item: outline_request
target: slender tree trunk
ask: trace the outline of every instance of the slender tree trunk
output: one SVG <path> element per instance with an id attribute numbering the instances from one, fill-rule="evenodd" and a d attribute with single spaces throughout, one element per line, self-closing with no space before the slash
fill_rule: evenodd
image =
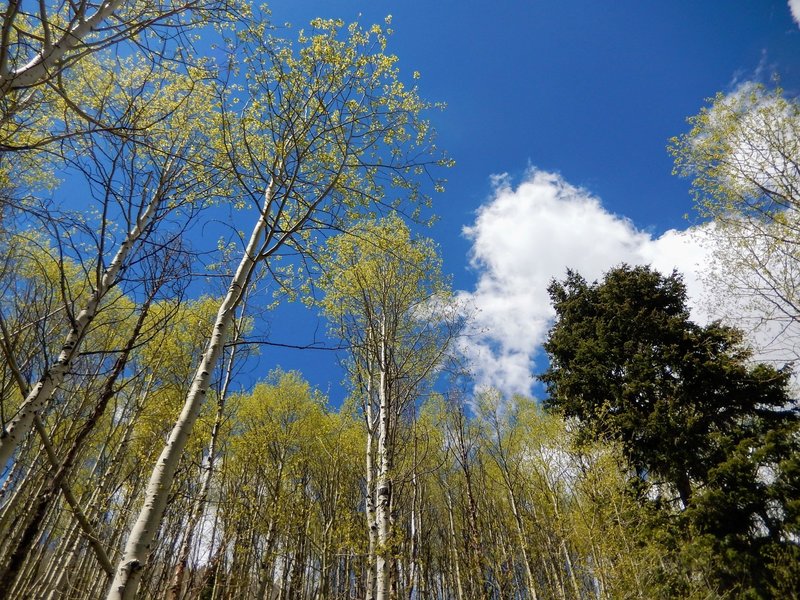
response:
<path id="1" fill-rule="evenodd" d="M 272 577 L 274 570 L 273 550 L 277 536 L 277 514 L 281 495 L 285 454 L 281 456 L 279 463 L 276 476 L 275 491 L 269 510 L 270 518 L 264 552 L 260 559 L 258 591 L 256 595 L 256 600 L 267 600 L 268 587 L 272 584 Z"/>
<path id="2" fill-rule="evenodd" d="M 576 599 L 580 599 L 582 596 L 579 584 L 576 577 L 573 565 L 573 562 L 566 544 L 566 542 L 562 537 L 561 546 L 565 563 L 565 567 L 567 570 L 572 588 Z"/>
<path id="3" fill-rule="evenodd" d="M 72 327 L 63 344 L 56 362 L 47 369 L 40 380 L 29 393 L 19 408 L 18 412 L 4 431 L 0 432 L 0 466 L 8 463 L 17 447 L 30 431 L 34 421 L 34 417 L 42 411 L 51 398 L 56 388 L 60 385 L 79 351 L 90 324 L 96 315 L 104 297 L 117 281 L 117 277 L 134 245 L 150 224 L 161 202 L 160 190 L 154 197 L 129 233 L 100 279 L 87 304 L 72 322 Z"/>
<path id="4" fill-rule="evenodd" d="M 62 591 L 73 581 L 78 569 L 73 569 L 72 565 L 78 562 L 80 557 L 80 540 L 78 534 L 80 528 L 76 520 L 71 529 L 71 540 L 64 546 L 64 553 L 49 581 L 41 588 L 41 592 L 37 597 L 44 597 L 48 600 L 57 600 L 63 596 Z M 133 427 L 126 427 L 121 441 L 115 451 L 110 463 L 102 475 L 99 482 L 93 491 L 88 501 L 89 511 L 95 524 L 102 520 L 97 518 L 98 504 L 104 502 L 107 497 L 115 475 L 126 451 L 133 431 Z M 108 545 L 111 549 L 116 547 L 118 534 L 112 536 Z M 146 396 L 153 382 L 152 377 L 141 394 Z M 123 519 L 117 519 L 121 523 Z"/>
<path id="5" fill-rule="evenodd" d="M 574 593 L 576 598 L 581 598 L 580 587 L 574 572 L 572 559 L 569 553 L 563 533 L 562 521 L 558 503 L 559 505 L 557 490 L 551 489 L 552 494 L 555 519 L 559 529 L 560 544 L 559 544 L 564 560 L 564 564 Z"/>
<path id="6" fill-rule="evenodd" d="M 518 509 L 515 496 L 508 473 L 506 473 L 506 484 L 511 508 L 514 520 L 521 553 L 524 564 L 528 590 L 528 596 L 533 600 L 538 600 L 535 578 L 534 578 L 527 549 L 527 542 L 523 526 L 522 518 Z"/>
<path id="7" fill-rule="evenodd" d="M 59 71 L 59 64 L 67 52 L 77 47 L 83 40 L 87 36 L 124 4 L 124 0 L 104 0 L 92 15 L 83 15 L 70 30 L 64 31 L 61 37 L 49 44 L 44 45 L 41 51 L 26 64 L 14 71 L 0 73 L 0 98 L 5 96 L 8 91 L 15 89 L 23 89 L 38 84 Z"/>
<path id="8" fill-rule="evenodd" d="M 213 576 L 217 569 L 217 564 L 221 559 L 221 553 L 227 545 L 227 540 L 223 534 L 219 547 L 215 550 L 215 543 L 219 521 L 219 511 L 215 511 L 208 552 L 208 557 L 206 567 L 201 573 L 197 582 L 191 581 L 190 599 L 193 593 L 195 597 L 199 597 L 207 585 L 209 578 Z M 223 453 L 222 460 L 222 467 L 221 471 L 224 472 L 225 457 Z"/>
<path id="9" fill-rule="evenodd" d="M 377 591 L 376 600 L 388 600 L 390 588 L 390 561 L 391 554 L 389 546 L 391 534 L 390 526 L 391 484 L 391 476 L 392 450 L 390 446 L 390 400 L 388 388 L 387 369 L 388 364 L 385 317 L 383 315 L 381 324 L 379 397 L 380 407 L 379 418 L 378 457 L 377 495 L 376 510 L 377 534 L 376 587 Z"/>
<path id="10" fill-rule="evenodd" d="M 484 582 L 484 562 L 481 555 L 481 549 L 478 520 L 478 508 L 473 489 L 472 474 L 468 455 L 462 440 L 462 456 L 461 465 L 465 480 L 467 503 L 468 547 L 468 553 L 470 561 L 471 579 L 474 586 L 473 594 L 483 599 L 487 597 L 487 591 Z"/>
<path id="11" fill-rule="evenodd" d="M 42 441 L 55 472 L 39 494 L 28 521 L 4 569 L 0 574 L 0 597 L 7 596 L 33 546 L 45 524 L 45 518 L 54 501 L 56 490 L 60 487 L 73 512 L 75 519 L 86 536 L 103 570 L 110 576 L 113 572 L 113 568 L 104 549 L 68 485 L 64 480 L 77 452 L 72 451 L 75 447 L 81 445 L 82 439 L 76 439 L 67 459 L 60 464 L 45 430 L 37 416 L 35 420 L 36 427 L 42 437 Z"/>
<path id="12" fill-rule="evenodd" d="M 225 372 L 225 377 L 217 405 L 217 409 L 209 443 L 207 458 L 207 463 L 204 467 L 199 491 L 186 524 L 186 529 L 175 567 L 171 584 L 167 594 L 168 600 L 179 600 L 185 572 L 189 561 L 189 555 L 191 550 L 194 532 L 204 512 L 206 499 L 213 474 L 218 437 L 224 414 L 224 409 L 228 388 L 232 375 L 235 352 L 235 347 L 231 351 Z"/>
<path id="13" fill-rule="evenodd" d="M 322 532 L 322 545 L 320 555 L 319 586 L 312 598 L 319 599 L 328 598 L 331 586 L 330 583 L 333 580 L 335 588 L 338 577 L 338 561 L 332 578 L 330 571 L 331 569 L 330 552 L 330 529 L 334 522 L 330 520 L 325 522 Z M 313 596 L 309 594 L 309 599 Z"/>
<path id="14" fill-rule="evenodd" d="M 623 520 L 620 514 L 617 500 L 612 496 L 611 501 L 614 511 L 616 517 L 614 521 L 618 529 L 619 534 L 624 543 L 626 552 L 629 557 L 634 556 L 633 548 L 631 548 L 626 530 L 623 525 Z M 644 587 L 640 579 L 640 569 L 634 566 L 630 569 L 637 587 L 637 597 L 643 597 L 643 589 Z"/>
<path id="15" fill-rule="evenodd" d="M 15 489 L 18 483 L 17 479 L 24 480 L 24 476 L 20 478 L 20 473 L 22 470 L 22 463 L 18 461 L 15 461 L 8 471 L 2 486 L 0 489 L 0 504 L 11 489 Z M 0 472 L 1 473 L 5 472 L 3 468 Z M 9 506 L 7 502 L 4 506 Z"/>
<path id="16" fill-rule="evenodd" d="M 396 521 L 396 509 L 395 504 L 397 497 L 394 493 L 390 493 L 389 520 L 389 526 L 391 545 L 389 556 L 390 588 L 389 596 L 390 600 L 399 600 L 402 593 L 400 587 L 402 583 L 403 568 L 402 559 L 402 554 L 394 538 L 397 530 Z M 390 482 L 390 492 L 393 491 L 393 482 Z"/>
<path id="17" fill-rule="evenodd" d="M 550 588 L 558 591 L 558 597 L 562 600 L 566 600 L 566 593 L 562 575 L 561 562 L 558 556 L 558 552 L 554 547 L 552 532 L 548 531 L 545 534 L 547 557 L 545 564 L 550 577 Z"/>
<path id="18" fill-rule="evenodd" d="M 0 532 L 4 533 L 0 539 L 0 555 L 10 540 L 7 535 L 13 528 L 20 511 L 24 509 L 26 505 L 30 506 L 31 499 L 42 489 L 42 483 L 35 477 L 38 472 L 34 469 L 28 468 L 18 479 L 6 501 L 0 509 Z M 39 448 L 32 459 L 31 464 L 35 464 L 39 462 L 43 450 L 39 444 Z M 32 440 L 25 445 L 31 447 Z M 15 462 L 21 466 L 20 461 Z"/>
<path id="19" fill-rule="evenodd" d="M 216 600 L 218 596 L 220 573 L 223 567 L 224 562 L 224 552 L 226 548 L 226 544 L 222 543 L 220 548 L 216 556 L 216 561 L 212 563 L 213 569 L 213 581 L 211 593 L 211 600 Z"/>
<path id="20" fill-rule="evenodd" d="M 47 598 L 47 592 L 51 589 L 52 584 L 63 571 L 66 563 L 67 556 L 72 546 L 73 536 L 77 537 L 77 524 L 70 522 L 54 551 L 52 559 L 48 563 L 47 569 L 34 591 L 34 596 L 38 598 Z"/>
<path id="21" fill-rule="evenodd" d="M 464 600 L 464 593 L 457 551 L 458 545 L 455 528 L 453 510 L 453 504 L 450 492 L 446 489 L 445 493 L 447 504 L 449 524 L 450 542 L 450 554 L 454 569 L 458 598 L 458 600 Z"/>
<path id="22" fill-rule="evenodd" d="M 373 447 L 374 441 L 374 417 L 372 407 L 372 397 L 371 372 L 368 376 L 365 407 L 367 427 L 365 461 L 366 469 L 365 517 L 366 517 L 369 540 L 368 554 L 366 566 L 365 600 L 374 600 L 375 588 L 375 575 L 377 544 L 377 527 L 375 503 L 375 471 L 373 459 L 374 455 Z"/>
<path id="23" fill-rule="evenodd" d="M 35 507 L 30 511 L 28 524 L 25 528 L 5 568 L 0 574 L 0 597 L 4 597 L 4 593 L 18 575 L 17 574 L 44 525 L 46 513 L 57 497 L 57 489 L 61 489 L 67 502 L 71 508 L 78 523 L 94 551 L 103 570 L 110 577 L 114 570 L 103 547 L 67 483 L 66 479 L 85 441 L 97 425 L 109 402 L 115 393 L 115 385 L 125 368 L 130 354 L 138 339 L 155 295 L 156 288 L 143 305 L 136 323 L 124 348 L 117 358 L 110 374 L 105 383 L 92 413 L 74 437 L 72 443 L 63 460 L 59 461 L 45 429 L 38 416 L 34 415 L 34 424 L 40 436 L 51 466 L 50 475 L 44 489 L 38 495 Z M 25 394 L 24 381 L 20 381 L 19 384 Z M 10 363 L 14 357 L 7 357 Z"/>
<path id="24" fill-rule="evenodd" d="M 204 402 L 213 372 L 220 358 L 228 332 L 234 320 L 234 313 L 245 292 L 255 268 L 260 258 L 267 230 L 267 213 L 272 196 L 274 182 L 271 182 L 265 194 L 264 207 L 255 225 L 241 261 L 235 273 L 227 294 L 219 308 L 213 328 L 213 332 L 191 385 L 182 411 L 157 462 L 147 486 L 144 504 L 128 538 L 123 555 L 107 596 L 108 600 L 129 600 L 135 597 L 142 571 L 165 509 L 174 475 L 192 429 Z"/>
<path id="25" fill-rule="evenodd" d="M 298 541 L 295 545 L 296 550 L 294 562 L 292 568 L 292 575 L 291 580 L 292 592 L 288 597 L 292 600 L 301 600 L 304 596 L 304 589 L 306 565 L 306 550 L 308 542 L 308 537 L 311 513 L 308 500 L 304 499 L 301 515 L 302 519 L 297 528 Z"/>
<path id="26" fill-rule="evenodd" d="M 413 451 L 413 458 L 414 470 L 412 476 L 412 500 L 410 520 L 410 539 L 409 560 L 410 566 L 408 593 L 409 600 L 412 600 L 415 592 L 419 593 L 418 539 L 419 519 L 419 483 L 417 473 L 417 441 L 415 432 Z"/>

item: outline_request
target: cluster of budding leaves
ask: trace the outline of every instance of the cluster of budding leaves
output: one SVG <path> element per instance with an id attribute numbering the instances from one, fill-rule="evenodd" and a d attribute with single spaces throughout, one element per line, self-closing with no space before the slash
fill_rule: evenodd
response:
<path id="1" fill-rule="evenodd" d="M 794 359 L 798 301 L 797 293 L 800 270 L 798 259 L 798 224 L 800 220 L 800 102 L 780 88 L 769 89 L 762 85 L 745 84 L 727 95 L 719 94 L 697 115 L 689 119 L 691 131 L 672 139 L 669 148 L 675 159 L 675 173 L 690 177 L 698 211 L 702 216 L 713 220 L 713 227 L 705 230 L 709 234 L 715 267 L 709 278 L 710 287 L 716 290 L 715 297 L 728 299 L 744 327 L 763 331 L 752 336 L 768 346 L 767 352 L 783 359 Z M 748 306 L 743 316 L 741 306 Z"/>
<path id="2" fill-rule="evenodd" d="M 252 166 L 250 175 L 263 185 L 274 177 L 294 185 L 298 197 L 315 198 L 328 187 L 343 207 L 354 210 L 371 202 L 427 203 L 412 176 L 418 167 L 444 165 L 446 160 L 434 157 L 437 151 L 430 140 L 428 124 L 419 114 L 432 106 L 419 98 L 415 89 L 407 90 L 398 80 L 395 57 L 384 53 L 386 36 L 378 26 L 368 31 L 351 24 L 346 39 L 340 39 L 341 21 L 315 20 L 312 33 L 299 32 L 301 48 L 297 51 L 284 42 L 274 41 L 267 55 L 262 52 L 263 31 L 245 31 L 240 37 L 239 51 L 243 54 L 247 83 L 231 89 L 231 95 L 247 97 L 238 132 L 240 142 L 248 154 L 236 164 Z M 385 198 L 393 185 L 401 190 L 396 198 Z M 413 151 L 432 157 L 420 161 Z"/>
<path id="3" fill-rule="evenodd" d="M 767 90 L 764 86 L 749 84 L 729 95 L 717 94 L 711 103 L 688 121 L 693 126 L 688 133 L 671 139 L 670 149 L 676 160 L 676 173 L 691 177 L 697 205 L 703 216 L 715 218 L 726 224 L 738 219 L 782 221 L 786 212 L 797 209 L 797 161 L 800 154 L 800 107 L 796 101 L 785 97 L 782 89 Z"/>

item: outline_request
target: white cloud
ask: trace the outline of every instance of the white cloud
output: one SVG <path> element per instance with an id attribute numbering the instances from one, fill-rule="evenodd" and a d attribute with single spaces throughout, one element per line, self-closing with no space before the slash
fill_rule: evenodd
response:
<path id="1" fill-rule="evenodd" d="M 533 361 L 545 338 L 554 316 L 546 290 L 552 278 L 562 279 L 568 267 L 577 271 L 590 281 L 600 278 L 606 271 L 623 262 L 631 264 L 650 264 L 664 273 L 676 268 L 683 274 L 693 303 L 693 316 L 702 322 L 705 316 L 700 299 L 702 295 L 699 274 L 709 258 L 701 243 L 702 234 L 695 230 L 669 231 L 657 238 L 636 228 L 630 220 L 608 212 L 598 199 L 586 190 L 567 183 L 560 175 L 533 169 L 515 188 L 506 176 L 495 177 L 493 196 L 479 209 L 474 224 L 464 229 L 464 233 L 472 242 L 471 265 L 479 273 L 475 291 L 461 293 L 462 298 L 474 304 L 476 312 L 470 335 L 462 347 L 472 366 L 478 386 L 494 386 L 507 393 L 530 393 L 533 382 L 532 374 L 540 370 Z"/>
<path id="2" fill-rule="evenodd" d="M 529 393 L 533 383 L 532 374 L 542 370 L 544 362 L 533 364 L 554 317 L 546 289 L 552 278 L 562 279 L 570 267 L 591 282 L 622 262 L 651 265 L 664 274 L 676 269 L 684 276 L 693 320 L 703 324 L 716 317 L 743 329 L 756 352 L 755 358 L 781 366 L 788 360 L 800 361 L 800 322 L 797 318 L 799 270 L 796 247 L 772 244 L 781 234 L 763 236 L 766 226 L 760 221 L 727 219 L 727 227 L 742 227 L 743 234 L 754 238 L 747 243 L 725 244 L 725 235 L 713 235 L 715 225 L 668 231 L 657 237 L 637 228 L 628 218 L 610 213 L 590 191 L 569 184 L 558 174 L 531 169 L 517 186 L 506 176 L 495 176 L 492 197 L 478 210 L 474 224 L 464 228 L 464 235 L 472 242 L 471 263 L 479 276 L 475 289 L 460 296 L 474 305 L 477 312 L 472 331 L 463 349 L 471 363 L 479 386 L 495 386 L 507 393 Z M 779 132 L 784 144 L 797 146 L 797 136 L 787 105 L 747 80 L 709 111 L 710 124 L 725 127 L 736 169 L 721 177 L 731 185 L 751 191 L 752 182 L 778 189 L 778 196 L 793 197 L 798 185 L 791 152 L 774 150 L 774 140 L 757 132 Z M 789 0 L 793 16 L 800 26 L 800 0 Z M 728 129 L 731 114 L 744 125 L 731 134 Z M 795 222 L 783 226 L 796 232 L 800 226 Z M 784 219 L 800 219 L 794 210 Z M 755 256 L 761 268 L 751 269 Z M 800 387 L 800 372 L 794 381 Z"/>
<path id="3" fill-rule="evenodd" d="M 796 23 L 800 26 L 800 0 L 788 0 L 788 4 L 793 18 Z"/>
<path id="4" fill-rule="evenodd" d="M 735 191 L 735 196 L 744 199 L 738 209 L 730 212 L 717 211 L 719 235 L 708 235 L 711 260 L 705 278 L 708 289 L 714 291 L 705 299 L 708 312 L 745 331 L 758 359 L 779 366 L 799 358 L 800 322 L 797 318 L 800 276 L 797 244 L 787 240 L 796 239 L 800 226 L 800 214 L 797 209 L 797 191 L 800 184 L 796 166 L 800 139 L 793 102 L 751 81 L 743 81 L 726 96 L 716 100 L 707 114 L 709 135 L 694 136 L 692 143 L 700 153 L 700 164 L 714 160 L 716 165 L 728 165 L 712 173 L 716 182 Z M 728 154 L 723 161 L 717 160 L 719 149 L 716 139 L 724 139 Z M 792 4 L 795 16 L 800 15 L 800 0 Z M 765 218 L 770 212 L 782 210 L 772 218 Z M 800 372 L 795 375 L 795 384 L 800 384 Z"/>

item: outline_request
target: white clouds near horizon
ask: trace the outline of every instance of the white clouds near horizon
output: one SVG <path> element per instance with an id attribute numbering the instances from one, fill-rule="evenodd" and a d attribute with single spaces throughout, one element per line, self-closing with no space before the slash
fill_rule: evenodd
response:
<path id="1" fill-rule="evenodd" d="M 543 364 L 534 363 L 554 316 L 546 288 L 552 279 L 563 279 L 568 268 L 577 271 L 589 281 L 601 278 L 605 272 L 623 262 L 630 264 L 649 264 L 660 271 L 669 272 L 677 268 L 684 276 L 693 306 L 693 317 L 705 320 L 698 312 L 702 293 L 698 275 L 709 258 L 701 242 L 702 234 L 696 230 L 669 231 L 656 238 L 634 226 L 631 221 L 606 210 L 599 199 L 586 190 L 569 184 L 559 174 L 533 169 L 515 187 L 507 176 L 495 177 L 493 195 L 477 212 L 475 222 L 464 229 L 464 234 L 472 243 L 470 262 L 479 277 L 474 291 L 460 293 L 461 298 L 475 306 L 475 317 L 463 347 L 479 387 L 492 386 L 506 393 L 531 393 L 533 374 L 542 370 Z"/>

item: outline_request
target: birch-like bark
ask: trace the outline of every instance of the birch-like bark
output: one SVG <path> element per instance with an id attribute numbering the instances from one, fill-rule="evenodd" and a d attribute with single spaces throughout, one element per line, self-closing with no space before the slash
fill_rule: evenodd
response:
<path id="1" fill-rule="evenodd" d="M 274 188 L 273 180 L 266 190 L 264 205 L 226 295 L 218 310 L 210 339 L 187 395 L 183 409 L 153 470 L 146 490 L 144 503 L 128 538 L 123 554 L 107 596 L 108 600 L 127 600 L 135 597 L 142 571 L 160 524 L 166 505 L 176 469 L 194 424 L 199 415 L 207 394 L 213 372 L 221 356 L 228 332 L 234 321 L 234 313 L 243 297 L 254 270 L 260 258 L 267 231 L 267 216 Z"/>
<path id="2" fill-rule="evenodd" d="M 479 533 L 478 506 L 474 493 L 474 483 L 467 438 L 468 434 L 466 420 L 462 407 L 458 407 L 458 413 L 454 416 L 457 420 L 455 424 L 457 461 L 460 466 L 465 481 L 466 508 L 465 523 L 467 534 L 465 541 L 465 551 L 468 558 L 470 575 L 469 580 L 471 595 L 476 598 L 486 599 L 488 595 L 484 579 L 484 562 L 481 552 L 481 542 Z"/>
<path id="3" fill-rule="evenodd" d="M 517 506 L 516 499 L 510 481 L 506 482 L 509 499 L 515 524 L 522 557 L 524 564 L 528 588 L 528 596 L 533 600 L 538 600 L 536 588 L 536 584 L 531 567 L 527 549 L 527 543 L 524 531 L 522 518 Z"/>
<path id="4" fill-rule="evenodd" d="M 37 476 L 37 471 L 29 468 L 29 464 L 21 464 L 18 460 L 15 466 L 19 465 L 24 474 L 17 474 L 16 481 L 12 482 L 13 486 L 4 502 L 0 503 L 0 532 L 6 532 L 21 506 L 30 505 L 30 499 L 38 493 L 35 488 L 41 489 L 43 485 Z M 43 450 L 38 443 L 38 449 L 30 460 L 30 464 L 39 464 L 42 458 Z M 10 540 L 0 539 L 0 555 Z M 26 444 L 25 453 L 31 452 L 33 444 L 33 437 Z"/>
<path id="5" fill-rule="evenodd" d="M 110 576 L 113 572 L 113 568 L 97 534 L 82 509 L 71 489 L 63 478 L 66 471 L 64 464 L 59 462 L 42 423 L 37 416 L 35 424 L 52 465 L 58 470 L 54 479 L 61 489 L 65 499 L 72 511 L 75 519 L 93 550 L 102 569 Z"/>
<path id="6" fill-rule="evenodd" d="M 260 565 L 258 590 L 255 598 L 258 600 L 268 600 L 269 586 L 273 583 L 272 579 L 274 570 L 274 565 L 273 550 L 277 536 L 277 527 L 278 509 L 282 493 L 282 485 L 284 468 L 286 455 L 285 449 L 280 457 L 275 476 L 276 486 L 272 501 L 269 508 L 270 517 L 264 551 L 261 556 Z"/>
<path id="7" fill-rule="evenodd" d="M 72 566 L 77 562 L 79 552 L 78 548 L 80 541 L 79 528 L 77 522 L 73 522 L 67 531 L 60 547 L 56 553 L 57 559 L 51 563 L 49 570 L 35 591 L 35 597 L 47 600 L 58 600 L 63 597 L 61 590 L 68 585 L 70 579 L 75 571 Z"/>
<path id="8" fill-rule="evenodd" d="M 449 490 L 445 490 L 445 496 L 448 513 L 450 540 L 450 554 L 453 565 L 456 582 L 457 594 L 458 600 L 464 600 L 464 593 L 458 557 L 458 541 L 456 535 L 453 511 L 453 504 L 451 495 Z"/>
<path id="9" fill-rule="evenodd" d="M 225 371 L 225 376 L 217 405 L 217 409 L 209 443 L 206 465 L 203 466 L 203 470 L 200 489 L 187 523 L 184 538 L 179 552 L 170 587 L 167 596 L 168 600 L 176 600 L 180 598 L 185 573 L 188 562 L 195 530 L 205 510 L 205 504 L 214 469 L 218 438 L 224 414 L 224 409 L 229 385 L 232 375 L 236 352 L 234 347 L 231 351 Z"/>
<path id="10" fill-rule="evenodd" d="M 528 590 L 527 596 L 532 600 L 538 600 L 538 595 L 536 590 L 537 584 L 531 566 L 528 550 L 528 544 L 524 529 L 523 519 L 518 507 L 511 470 L 509 463 L 509 457 L 503 445 L 503 431 L 497 414 L 494 410 L 490 415 L 490 419 L 496 438 L 496 452 L 495 461 L 501 471 L 503 481 L 505 485 L 514 521 L 519 545 L 525 570 L 526 582 Z"/>
<path id="11" fill-rule="evenodd" d="M 203 472 L 200 489 L 191 511 L 179 551 L 170 586 L 167 595 L 168 600 L 179 600 L 181 593 L 186 569 L 188 565 L 195 530 L 204 512 L 205 502 L 213 473 L 214 461 L 214 456 L 219 429 L 221 422 L 223 403 L 221 402 L 218 407 L 209 445 L 207 464 L 203 466 Z"/>
<path id="12" fill-rule="evenodd" d="M 389 404 L 390 400 L 387 388 L 388 381 L 387 374 L 387 349 L 385 316 L 382 315 L 380 349 L 379 404 L 378 469 L 376 503 L 377 541 L 378 545 L 376 560 L 376 600 L 388 600 L 390 585 L 390 562 L 388 545 L 390 538 L 390 520 L 391 486 L 390 476 L 391 464 L 391 450 L 389 446 L 390 408 Z"/>
<path id="13" fill-rule="evenodd" d="M 136 323 L 125 346 L 115 362 L 111 372 L 104 385 L 92 413 L 73 437 L 71 445 L 64 458 L 59 460 L 47 433 L 38 415 L 34 417 L 34 425 L 40 437 L 51 467 L 45 486 L 39 493 L 33 508 L 29 510 L 29 520 L 4 570 L 0 575 L 0 598 L 17 576 L 24 561 L 29 559 L 29 554 L 41 531 L 45 529 L 45 516 L 57 498 L 56 491 L 60 488 L 76 519 L 96 555 L 101 567 L 108 577 L 113 575 L 114 569 L 97 535 L 82 510 L 67 481 L 67 476 L 77 460 L 84 442 L 94 430 L 116 392 L 115 385 L 124 370 L 130 355 L 138 340 L 159 286 L 156 286 L 145 300 Z M 28 391 L 17 367 L 13 356 L 6 354 L 6 361 L 17 377 L 21 394 L 25 395 Z"/>
<path id="14" fill-rule="evenodd" d="M 70 587 L 70 580 L 77 571 L 72 565 L 78 562 L 80 553 L 78 532 L 80 528 L 76 522 L 71 528 L 75 538 L 64 545 L 64 552 L 49 581 L 44 582 L 35 597 L 47 600 L 58 600 L 67 594 L 63 590 Z M 87 512 L 92 515 L 92 519 L 95 524 L 104 519 L 98 518 L 98 512 L 100 504 L 104 504 L 109 495 L 109 489 L 114 482 L 114 477 L 122 460 L 125 455 L 133 433 L 134 427 L 125 427 L 123 437 L 121 441 L 115 450 L 110 462 L 102 474 L 98 483 L 94 488 L 88 500 L 88 507 Z M 149 382 L 145 385 L 139 405 L 143 403 L 153 384 L 154 379 L 151 375 Z M 110 538 L 109 547 L 116 547 L 115 541 L 118 536 L 113 534 Z M 113 568 L 109 576 L 114 574 Z"/>
<path id="15" fill-rule="evenodd" d="M 369 544 L 367 564 L 365 600 L 374 600 L 376 555 L 377 549 L 377 529 L 375 505 L 374 471 L 373 454 L 374 432 L 374 418 L 372 408 L 371 374 L 368 374 L 365 408 L 367 428 L 365 462 L 366 467 L 365 515 L 367 522 Z"/>
<path id="16" fill-rule="evenodd" d="M 418 597 L 421 593 L 419 587 L 419 571 L 418 558 L 419 546 L 418 542 L 420 526 L 419 519 L 419 483 L 417 473 L 417 441 L 416 430 L 414 434 L 413 451 L 413 470 L 411 483 L 412 487 L 412 499 L 410 519 L 410 546 L 409 555 L 410 569 L 408 593 L 409 600 L 413 600 L 415 593 Z"/>
<path id="17" fill-rule="evenodd" d="M 417 426 L 415 421 L 414 427 L 413 454 L 412 495 L 410 544 L 411 544 L 409 555 L 411 573 L 409 579 L 408 600 L 419 598 L 424 599 L 428 597 L 429 583 L 427 577 L 427 570 L 421 555 L 425 547 L 423 536 L 424 529 L 423 516 L 426 501 L 424 484 L 419 472 L 419 456 Z"/>
<path id="18" fill-rule="evenodd" d="M 576 598 L 580 598 L 581 594 L 580 587 L 576 578 L 571 557 L 564 538 L 560 533 L 561 540 L 560 543 L 561 550 L 563 554 L 566 568 L 572 588 Z M 560 525 L 562 521 L 558 505 L 558 497 L 555 489 L 552 489 L 555 519 L 561 529 Z"/>
<path id="19" fill-rule="evenodd" d="M 0 504 L 6 507 L 10 505 L 7 503 L 3 503 L 4 498 L 9 492 L 9 490 L 16 490 L 18 486 L 18 479 L 23 482 L 28 473 L 20 477 L 20 473 L 22 470 L 22 465 L 18 460 L 10 469 L 5 476 L 5 479 L 2 486 L 0 486 Z"/>
<path id="20" fill-rule="evenodd" d="M 34 421 L 34 417 L 42 411 L 67 373 L 73 360 L 77 356 L 90 324 L 96 315 L 104 297 L 117 281 L 117 277 L 134 245 L 152 221 L 161 202 L 161 194 L 157 192 L 142 215 L 137 220 L 101 277 L 87 304 L 74 320 L 70 331 L 65 339 L 56 362 L 46 370 L 43 376 L 28 394 L 7 428 L 0 433 L 0 466 L 8 463 L 17 447 L 30 431 Z"/>
<path id="21" fill-rule="evenodd" d="M 67 52 L 77 47 L 94 30 L 107 19 L 123 4 L 123 0 L 109 0 L 102 3 L 92 15 L 79 18 L 74 26 L 68 30 L 58 39 L 48 44 L 44 44 L 42 49 L 28 63 L 13 71 L 7 72 L 0 72 L 0 97 L 4 96 L 10 90 L 26 88 L 42 82 L 58 73 L 61 69 L 61 64 Z"/>

